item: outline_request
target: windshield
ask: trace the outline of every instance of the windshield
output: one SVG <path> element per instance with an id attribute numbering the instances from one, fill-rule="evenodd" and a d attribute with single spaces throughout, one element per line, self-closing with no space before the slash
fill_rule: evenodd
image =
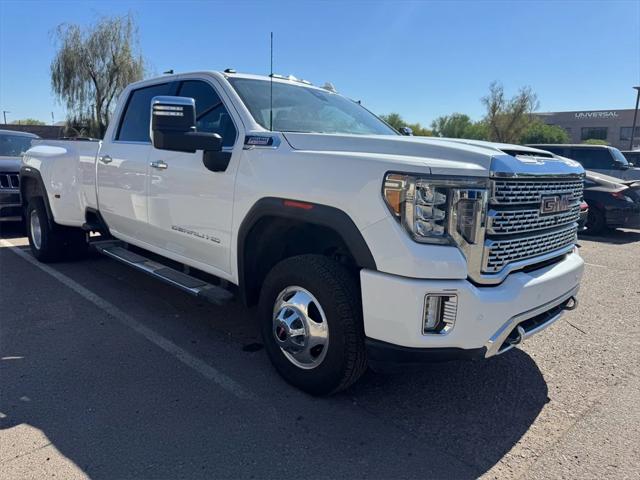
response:
<path id="1" fill-rule="evenodd" d="M 628 161 L 626 158 L 618 149 L 614 148 L 610 148 L 611 151 L 615 161 L 623 165 L 629 165 Z"/>
<path id="2" fill-rule="evenodd" d="M 22 156 L 31 146 L 33 137 L 20 135 L 0 134 L 0 156 L 13 156 L 11 157 Z"/>
<path id="3" fill-rule="evenodd" d="M 397 135 L 395 131 L 359 104 L 337 94 L 318 89 L 278 82 L 273 82 L 273 130 L 287 132 L 321 133 Z M 266 129 L 270 129 L 270 82 L 266 80 L 231 78 L 229 80 L 257 123 Z"/>

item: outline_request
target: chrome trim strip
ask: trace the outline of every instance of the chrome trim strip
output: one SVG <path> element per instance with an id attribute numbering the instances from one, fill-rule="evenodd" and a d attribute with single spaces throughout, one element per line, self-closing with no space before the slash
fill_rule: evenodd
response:
<path id="1" fill-rule="evenodd" d="M 471 277 L 472 279 L 484 285 L 499 284 L 510 274 L 516 271 L 537 263 L 542 263 L 572 252 L 575 247 L 575 243 L 571 244 L 543 255 L 529 258 L 508 264 L 500 271 L 495 273 L 482 273 L 475 277 Z"/>
<path id="2" fill-rule="evenodd" d="M 579 289 L 579 285 L 575 285 L 571 290 L 551 301 L 510 318 L 505 324 L 498 329 L 485 345 L 486 349 L 485 358 L 487 358 L 506 352 L 516 345 L 511 345 L 501 350 L 500 348 L 513 329 L 521 323 L 529 319 L 554 308 L 575 296 Z M 562 317 L 566 310 L 572 310 L 575 306 L 563 309 L 544 323 L 521 335 L 522 341 L 545 329 Z"/>
<path id="3" fill-rule="evenodd" d="M 481 272 L 485 275 L 500 272 L 512 264 L 527 261 L 530 263 L 538 263 L 541 256 L 549 254 L 549 252 L 530 253 L 537 248 L 544 250 L 542 247 L 553 246 L 553 242 L 562 244 L 550 252 L 558 251 L 565 248 L 573 247 L 577 240 L 577 222 L 572 222 L 567 226 L 531 235 L 519 235 L 512 239 L 507 238 L 489 239 L 485 239 Z M 511 261 L 507 259 L 503 260 L 497 258 L 492 261 L 492 255 L 501 256 L 493 251 L 494 247 L 498 250 L 504 249 L 512 254 L 518 254 L 518 259 Z M 542 246 L 535 247 L 508 246 L 510 242 L 537 242 Z M 502 255 L 508 254 L 504 250 Z M 499 269 L 496 269 L 495 265 L 499 265 Z"/>
<path id="4" fill-rule="evenodd" d="M 487 217 L 487 225 L 486 230 L 487 234 L 496 235 L 521 235 L 542 230 L 563 227 L 572 223 L 578 222 L 580 213 L 580 203 L 574 203 L 569 210 L 549 215 L 541 215 L 539 209 L 528 208 L 524 209 L 504 210 L 498 210 L 490 207 Z M 508 228 L 515 228 L 521 227 L 523 228 L 508 231 Z M 512 215 L 520 218 L 510 218 Z M 530 218 L 521 218 L 527 216 Z M 544 224 L 545 221 L 550 223 Z"/>

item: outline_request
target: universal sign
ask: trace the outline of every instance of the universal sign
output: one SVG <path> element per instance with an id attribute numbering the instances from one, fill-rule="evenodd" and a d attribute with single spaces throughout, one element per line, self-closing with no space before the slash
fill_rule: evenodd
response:
<path id="1" fill-rule="evenodd" d="M 618 117 L 618 113 L 614 111 L 601 111 L 599 112 L 581 112 L 575 113 L 575 118 L 582 119 L 588 118 L 607 119 L 616 118 Z"/>

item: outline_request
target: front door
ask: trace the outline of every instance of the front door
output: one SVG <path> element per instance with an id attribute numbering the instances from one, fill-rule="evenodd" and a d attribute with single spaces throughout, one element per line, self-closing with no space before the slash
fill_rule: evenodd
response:
<path id="1" fill-rule="evenodd" d="M 121 120 L 113 135 L 104 141 L 101 147 L 97 164 L 99 210 L 113 234 L 125 240 L 132 239 L 144 240 L 147 223 L 148 158 L 151 148 L 149 129 L 150 107 L 151 98 L 158 95 L 167 95 L 171 92 L 169 83 L 164 83 L 138 89 L 131 91 L 121 116 Z"/>
<path id="2" fill-rule="evenodd" d="M 197 130 L 203 132 L 219 133 L 223 139 L 223 150 L 231 157 L 226 171 L 216 172 L 209 171 L 203 164 L 203 152 L 188 153 L 159 150 L 152 147 L 148 160 L 150 166 L 148 204 L 149 232 L 152 243 L 177 259 L 189 259 L 194 266 L 224 277 L 230 270 L 229 254 L 231 243 L 231 231 L 235 168 L 242 146 L 237 139 L 238 131 L 233 120 L 213 85 L 205 80 L 186 80 L 181 82 L 176 95 L 195 99 Z"/>

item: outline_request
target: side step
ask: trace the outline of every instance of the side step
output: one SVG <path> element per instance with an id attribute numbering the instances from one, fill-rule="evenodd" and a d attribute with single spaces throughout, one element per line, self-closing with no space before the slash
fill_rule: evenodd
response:
<path id="1" fill-rule="evenodd" d="M 101 253 L 107 256 L 174 286 L 190 294 L 201 298 L 218 305 L 223 305 L 229 302 L 233 298 L 233 294 L 229 291 L 221 287 L 206 282 L 198 278 L 191 276 L 142 256 L 123 247 L 121 242 L 107 241 L 96 241 L 91 244 Z"/>

